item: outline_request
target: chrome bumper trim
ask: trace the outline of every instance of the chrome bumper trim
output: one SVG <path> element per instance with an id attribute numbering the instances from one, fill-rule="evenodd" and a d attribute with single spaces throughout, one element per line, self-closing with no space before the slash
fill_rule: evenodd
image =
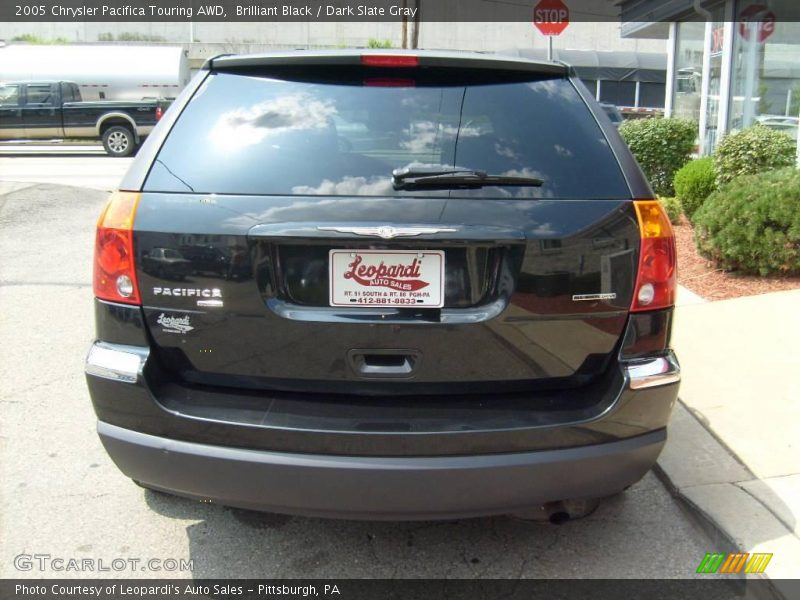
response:
<path id="1" fill-rule="evenodd" d="M 679 382 L 681 378 L 680 367 L 673 354 L 640 363 L 632 364 L 625 369 L 629 382 L 630 389 L 642 389 L 655 387 Z"/>
<path id="2" fill-rule="evenodd" d="M 94 342 L 86 358 L 85 369 L 86 374 L 126 383 L 137 383 L 149 354 L 149 349 L 137 346 L 130 346 L 100 342 Z"/>

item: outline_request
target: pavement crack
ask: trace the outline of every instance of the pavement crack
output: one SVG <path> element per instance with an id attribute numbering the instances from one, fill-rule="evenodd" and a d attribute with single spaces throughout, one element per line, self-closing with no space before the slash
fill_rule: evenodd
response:
<path id="1" fill-rule="evenodd" d="M 775 510 L 746 488 L 736 483 L 732 483 L 734 485 L 752 498 L 762 506 L 795 537 L 799 537 L 794 533 L 794 526 L 786 522 Z"/>

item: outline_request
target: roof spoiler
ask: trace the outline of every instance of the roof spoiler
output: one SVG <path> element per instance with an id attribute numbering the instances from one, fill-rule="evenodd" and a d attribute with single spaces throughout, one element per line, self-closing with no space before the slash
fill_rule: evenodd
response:
<path id="1" fill-rule="evenodd" d="M 249 55 L 237 55 L 223 54 L 207 60 L 202 69 L 215 70 L 231 70 L 283 65 L 308 66 L 322 65 L 329 66 L 360 65 L 362 55 L 379 55 L 398 56 L 411 55 L 416 56 L 420 67 L 459 68 L 523 71 L 566 76 L 570 75 L 571 69 L 562 63 L 531 60 L 522 58 L 463 52 L 406 51 L 400 50 L 380 50 L 367 49 L 361 50 L 301 51 L 280 52 Z"/>

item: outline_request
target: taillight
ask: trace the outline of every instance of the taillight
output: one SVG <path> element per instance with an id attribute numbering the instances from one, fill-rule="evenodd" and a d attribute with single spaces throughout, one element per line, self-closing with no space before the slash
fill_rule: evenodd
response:
<path id="1" fill-rule="evenodd" d="M 674 304 L 676 285 L 676 251 L 674 234 L 667 215 L 659 201 L 655 200 L 634 201 L 640 230 L 641 242 L 638 270 L 631 311 L 640 311 L 667 308 Z"/>
<path id="2" fill-rule="evenodd" d="M 160 120 L 163 114 L 163 111 L 161 106 L 157 106 L 155 110 L 155 117 L 156 121 Z"/>
<path id="3" fill-rule="evenodd" d="M 365 66 L 400 68 L 417 67 L 419 64 L 419 58 L 415 55 L 401 55 L 379 54 L 365 54 L 361 56 L 361 64 Z"/>
<path id="4" fill-rule="evenodd" d="M 133 225 L 140 196 L 138 193 L 118 191 L 112 194 L 97 223 L 93 283 L 95 296 L 100 299 L 129 304 L 140 304 L 140 297 L 136 278 L 133 242 Z"/>

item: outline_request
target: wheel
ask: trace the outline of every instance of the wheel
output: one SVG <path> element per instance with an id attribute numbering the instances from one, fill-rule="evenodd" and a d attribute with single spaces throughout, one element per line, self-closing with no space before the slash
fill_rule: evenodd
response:
<path id="1" fill-rule="evenodd" d="M 126 157 L 131 155 L 135 149 L 135 139 L 131 130 L 123 126 L 112 126 L 103 133 L 102 139 L 103 145 L 108 155 L 115 157 Z"/>

